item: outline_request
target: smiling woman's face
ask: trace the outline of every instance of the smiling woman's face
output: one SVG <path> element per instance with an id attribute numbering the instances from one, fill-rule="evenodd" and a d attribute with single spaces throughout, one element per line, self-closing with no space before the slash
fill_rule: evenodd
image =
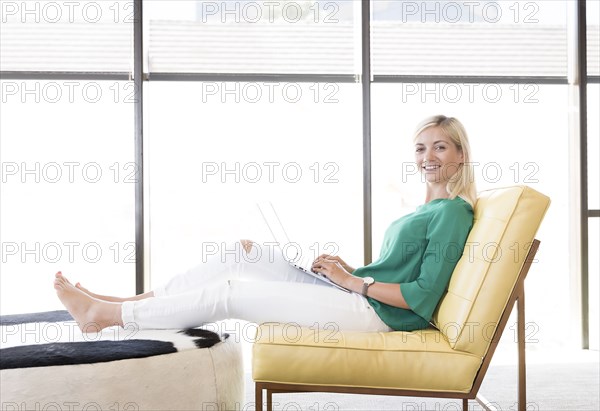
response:
<path id="1" fill-rule="evenodd" d="M 415 140 L 415 161 L 421 172 L 425 177 L 426 181 L 431 184 L 447 184 L 451 177 L 457 172 L 464 157 L 462 151 L 453 143 L 451 139 L 445 136 L 439 127 L 434 126 L 424 130 L 419 134 Z"/>

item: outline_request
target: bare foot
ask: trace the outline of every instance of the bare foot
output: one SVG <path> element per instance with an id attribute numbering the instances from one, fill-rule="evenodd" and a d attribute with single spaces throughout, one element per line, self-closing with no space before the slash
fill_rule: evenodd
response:
<path id="1" fill-rule="evenodd" d="M 154 293 L 152 291 L 142 294 L 124 298 L 122 297 L 107 296 L 94 293 L 82 286 L 80 282 L 78 282 L 73 286 L 75 287 L 83 292 L 88 295 L 95 299 L 110 302 L 116 302 L 118 303 L 126 301 L 134 301 L 141 300 L 147 298 L 153 297 Z"/>
<path id="2" fill-rule="evenodd" d="M 92 332 L 98 332 L 104 328 L 116 325 L 123 326 L 121 316 L 121 305 L 116 303 L 112 303 L 95 299 L 74 287 L 60 272 L 55 275 L 54 287 L 60 300 L 78 324 L 83 333 Z"/>
<path id="3" fill-rule="evenodd" d="M 80 282 L 75 283 L 75 287 L 83 292 L 96 299 L 98 299 L 106 301 L 116 302 L 120 302 L 117 297 L 104 296 L 96 294 L 92 292 L 86 288 L 82 286 Z"/>
<path id="4" fill-rule="evenodd" d="M 105 301 L 118 302 L 122 302 L 120 298 L 115 297 L 103 296 L 96 294 L 83 287 L 80 283 L 81 282 L 77 282 L 74 286 L 75 287 L 92 297 L 96 299 L 104 300 Z M 55 274 L 56 278 L 62 277 L 69 285 L 74 285 L 62 274 L 61 270 Z"/>

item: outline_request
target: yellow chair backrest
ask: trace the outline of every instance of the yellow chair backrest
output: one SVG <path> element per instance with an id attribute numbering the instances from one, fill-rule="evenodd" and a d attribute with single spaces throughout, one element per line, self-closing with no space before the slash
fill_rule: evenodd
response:
<path id="1" fill-rule="evenodd" d="M 432 322 L 446 337 L 454 349 L 482 356 L 486 354 L 496 327 L 505 308 L 531 244 L 550 203 L 550 198 L 526 186 L 515 186 L 480 192 L 474 211 L 474 224 L 468 238 L 463 254 L 454 271 L 447 292 L 442 298 L 433 317 Z"/>

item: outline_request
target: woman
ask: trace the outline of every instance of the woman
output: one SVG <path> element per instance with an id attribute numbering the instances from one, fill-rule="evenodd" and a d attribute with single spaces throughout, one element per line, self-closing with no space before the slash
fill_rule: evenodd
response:
<path id="1" fill-rule="evenodd" d="M 376 261 L 364 267 L 354 269 L 337 256 L 321 255 L 312 263 L 312 269 L 352 292 L 347 293 L 308 276 L 291 266 L 279 255 L 262 253 L 259 259 L 240 259 L 230 252 L 225 259 L 216 258 L 175 277 L 164 286 L 147 293 L 128 298 L 107 297 L 92 293 L 79 285 L 73 286 L 60 272 L 56 274 L 54 286 L 60 299 L 85 333 L 116 325 L 123 327 L 131 323 L 140 328 L 182 328 L 199 326 L 205 323 L 234 318 L 255 322 L 289 322 L 310 327 L 335 327 L 341 330 L 370 331 L 412 330 L 426 328 L 435 308 L 446 288 L 454 268 L 461 255 L 473 221 L 473 207 L 476 196 L 467 135 L 461 123 L 454 118 L 434 116 L 421 123 L 415 134 L 415 159 L 426 183 L 425 203 L 414 212 L 392 223 L 386 232 L 380 256 Z M 243 239 L 239 244 L 249 256 L 256 244 Z"/>

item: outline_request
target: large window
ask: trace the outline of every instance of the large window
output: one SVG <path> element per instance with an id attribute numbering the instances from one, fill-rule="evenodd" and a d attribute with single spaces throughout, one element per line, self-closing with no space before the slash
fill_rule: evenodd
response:
<path id="1" fill-rule="evenodd" d="M 198 1 L 152 1 L 146 3 L 147 30 L 149 43 L 148 54 L 148 72 L 210 73 L 333 74 L 356 74 L 360 63 L 355 45 L 359 39 L 354 17 L 359 16 L 360 2 L 348 1 L 296 1 L 262 2 L 244 0 L 232 2 Z"/>
<path id="2" fill-rule="evenodd" d="M 248 82 L 155 82 L 147 88 L 147 144 L 150 192 L 151 286 L 158 285 L 175 273 L 223 252 L 225 243 L 243 238 L 254 239 L 267 250 L 273 240 L 256 204 L 272 202 L 291 241 L 302 245 L 308 259 L 322 252 L 340 252 L 357 264 L 362 264 L 362 153 L 360 86 L 356 84 Z M 289 249 L 289 258 L 293 257 L 294 249 Z"/>
<path id="3" fill-rule="evenodd" d="M 568 94 L 566 85 L 510 84 L 417 83 L 375 84 L 373 96 L 373 177 L 374 255 L 378 255 L 384 230 L 392 220 L 415 210 L 416 206 L 422 203 L 424 194 L 421 178 L 413 163 L 413 131 L 418 122 L 435 112 L 458 117 L 465 126 L 470 138 L 478 190 L 482 190 L 520 184 L 527 185 L 549 196 L 553 201 L 537 236 L 543 240 L 533 270 L 527 280 L 527 320 L 535 329 L 536 348 L 556 346 L 563 339 L 563 332 L 556 332 L 556 324 L 568 321 L 568 311 L 558 305 L 547 305 L 548 298 L 561 299 L 568 284 L 569 255 L 563 251 L 568 248 L 568 198 L 564 195 L 568 190 L 568 121 L 567 108 Z M 527 244 L 521 244 L 510 250 L 502 250 L 508 253 L 525 253 Z"/>
<path id="4" fill-rule="evenodd" d="M 223 252 L 225 242 L 247 237 L 264 244 L 273 241 L 256 204 L 271 202 L 280 216 L 291 241 L 304 246 L 306 260 L 318 252 L 343 252 L 362 264 L 362 154 L 361 87 L 354 82 L 360 66 L 359 30 L 360 2 L 335 1 L 321 2 L 236 2 L 183 1 L 179 2 L 148 2 L 145 10 L 146 62 L 151 82 L 146 89 L 146 133 L 149 186 L 149 222 L 151 285 L 157 285 L 174 273 L 200 262 L 211 254 Z"/>
<path id="5" fill-rule="evenodd" d="M 263 242 L 271 241 L 255 203 L 272 201 L 291 239 L 312 252 L 339 252 L 353 265 L 362 265 L 365 248 L 377 256 L 385 227 L 394 219 L 413 210 L 422 199 L 423 188 L 412 168 L 411 130 L 422 117 L 441 112 L 462 119 L 472 139 L 479 189 L 525 183 L 552 197 L 552 205 L 538 236 L 543 239 L 535 274 L 528 279 L 528 317 L 537 324 L 541 345 L 559 343 L 556 320 L 569 320 L 557 307 L 544 304 L 548 294 L 557 299 L 568 285 L 568 177 L 569 101 L 567 72 L 574 45 L 569 39 L 568 1 L 455 2 L 371 1 L 371 16 L 363 16 L 360 1 L 137 1 L 30 2 L 0 0 L 1 154 L 0 234 L 2 246 L 1 309 L 3 313 L 60 308 L 51 290 L 51 275 L 60 269 L 98 292 L 128 294 L 155 286 L 172 275 L 222 250 L 222 243 L 244 237 Z M 588 125 L 588 170 L 589 248 L 598 244 L 598 82 L 600 66 L 598 1 L 587 1 Z M 590 324 L 597 322 L 598 256 L 590 251 L 589 272 Z M 363 55 L 361 29 L 371 19 L 371 56 Z M 146 251 L 146 261 L 134 263 L 135 242 Z M 360 71 L 365 63 L 371 63 L 371 79 Z M 372 96 L 361 85 L 370 81 Z M 370 141 L 371 158 L 363 155 Z M 590 331 L 597 344 L 597 329 Z M 362 126 L 371 124 L 371 135 Z M 372 123 L 365 122 L 370 111 Z"/>
<path id="6" fill-rule="evenodd" d="M 423 183 L 413 165 L 413 131 L 419 121 L 433 114 L 456 116 L 463 122 L 470 137 L 478 189 L 482 190 L 524 183 L 549 196 L 553 202 L 537 237 L 543 239 L 534 270 L 527 282 L 527 321 L 534 331 L 532 348 L 547 348 L 562 344 L 563 334 L 556 331 L 556 323 L 569 321 L 569 313 L 557 306 L 548 306 L 547 297 L 560 300 L 568 284 L 569 255 L 561 251 L 568 249 L 569 217 L 568 200 L 564 193 L 568 192 L 568 138 L 567 37 L 567 5 L 565 1 L 465 2 L 441 1 L 437 2 L 375 1 L 373 5 L 373 70 L 375 74 L 372 103 L 373 121 L 373 254 L 377 256 L 384 230 L 391 220 L 413 211 L 423 200 Z M 505 252 L 525 252 L 526 245 L 518 245 L 516 249 Z M 504 345 L 513 342 L 504 338 Z"/>
<path id="7" fill-rule="evenodd" d="M 2 314 L 40 311 L 62 307 L 52 288 L 53 274 L 60 270 L 91 289 L 106 293 L 131 294 L 135 292 L 134 188 L 137 171 L 133 162 L 132 105 L 127 98 L 131 83 L 111 81 L 58 81 L 2 80 L 0 84 L 3 93 L 0 108 L 2 114 L 0 147 L 2 170 L 0 205 L 1 215 L 2 265 L 0 281 L 0 310 Z"/>
<path id="8" fill-rule="evenodd" d="M 58 2 L 42 0 L 33 2 L 1 1 L 0 48 L 1 93 L 0 110 L 0 159 L 1 163 L 0 232 L 2 251 L 0 286 L 0 313 L 5 314 L 63 308 L 52 289 L 53 274 L 60 269 L 72 279 L 102 293 L 131 294 L 135 292 L 135 210 L 134 187 L 140 169 L 134 164 L 133 115 L 136 98 L 133 83 L 125 80 L 131 70 L 132 52 L 133 2 L 121 0 L 106 2 Z"/>
<path id="9" fill-rule="evenodd" d="M 540 76 L 565 77 L 567 70 L 567 58 L 566 3 L 562 1 L 458 2 L 447 0 L 431 2 L 420 2 L 400 0 L 374 0 L 373 5 L 373 72 L 378 75 Z"/>
<path id="10" fill-rule="evenodd" d="M 2 0 L 0 4 L 2 15 L 0 29 L 0 71 L 34 71 L 129 72 L 131 68 L 132 25 L 133 21 L 133 2 L 126 0 L 100 1 L 70 1 L 60 2 L 47 0 L 25 1 L 21 2 Z"/>

